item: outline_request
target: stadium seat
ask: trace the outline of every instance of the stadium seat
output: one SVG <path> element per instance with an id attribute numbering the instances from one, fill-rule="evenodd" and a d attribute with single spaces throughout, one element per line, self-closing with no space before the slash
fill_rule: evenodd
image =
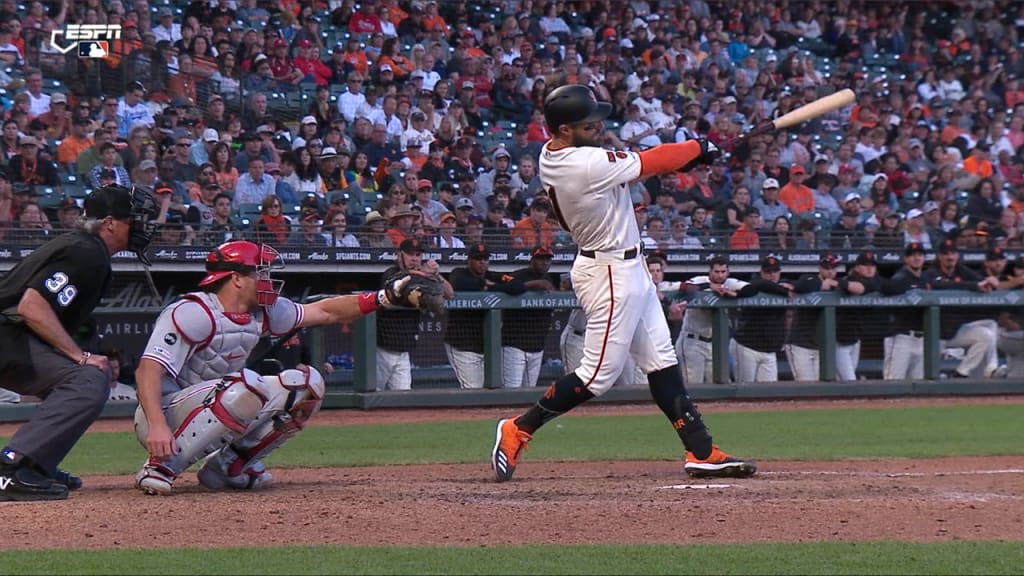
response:
<path id="1" fill-rule="evenodd" d="M 79 183 L 67 183 L 63 185 L 64 192 L 67 196 L 78 199 L 86 197 L 91 190 L 87 188 L 85 184 Z"/>
<path id="2" fill-rule="evenodd" d="M 244 203 L 239 205 L 237 213 L 240 218 L 250 218 L 254 220 L 259 218 L 260 214 L 260 205 L 256 203 Z"/>
<path id="3" fill-rule="evenodd" d="M 47 210 L 55 209 L 65 197 L 60 193 L 55 191 L 51 188 L 39 189 L 39 193 L 36 198 L 36 202 L 42 209 Z"/>

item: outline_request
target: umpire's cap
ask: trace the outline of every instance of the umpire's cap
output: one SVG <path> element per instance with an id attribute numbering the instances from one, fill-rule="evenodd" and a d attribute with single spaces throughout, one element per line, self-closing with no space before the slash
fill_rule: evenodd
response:
<path id="1" fill-rule="evenodd" d="M 547 126 L 552 132 L 556 132 L 561 125 L 593 122 L 606 119 L 612 111 L 611 103 L 598 102 L 592 90 L 587 86 L 576 84 L 571 84 L 556 88 L 544 100 L 543 112 Z"/>

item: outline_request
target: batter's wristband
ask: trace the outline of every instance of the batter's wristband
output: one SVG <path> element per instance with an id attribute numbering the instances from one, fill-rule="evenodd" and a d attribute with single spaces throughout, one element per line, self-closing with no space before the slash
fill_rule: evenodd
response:
<path id="1" fill-rule="evenodd" d="M 367 292 L 359 295 L 357 300 L 360 313 L 364 315 L 375 312 L 379 308 L 378 297 L 378 292 Z"/>

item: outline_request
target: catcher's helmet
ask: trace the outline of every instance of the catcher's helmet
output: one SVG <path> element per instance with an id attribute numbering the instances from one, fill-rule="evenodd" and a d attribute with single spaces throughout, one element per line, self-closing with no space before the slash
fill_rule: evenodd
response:
<path id="1" fill-rule="evenodd" d="M 199 286 L 207 286 L 233 273 L 258 273 L 257 286 L 257 299 L 260 306 L 272 306 L 283 287 L 283 280 L 271 280 L 270 270 L 284 268 L 277 250 L 268 245 L 260 245 L 247 241 L 231 241 L 214 248 L 208 255 L 206 261 L 207 275 L 199 282 Z"/>
<path id="2" fill-rule="evenodd" d="M 560 125 L 592 122 L 602 120 L 608 117 L 612 110 L 610 103 L 598 102 L 592 90 L 587 86 L 575 84 L 558 87 L 545 98 L 543 111 L 547 127 L 555 133 Z"/>

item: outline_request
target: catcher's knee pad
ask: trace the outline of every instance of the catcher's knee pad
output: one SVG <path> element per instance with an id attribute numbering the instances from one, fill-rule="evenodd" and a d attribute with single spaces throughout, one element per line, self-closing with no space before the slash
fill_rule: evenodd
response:
<path id="1" fill-rule="evenodd" d="M 282 402 L 281 398 L 288 395 L 279 385 L 264 380 L 261 376 L 250 370 L 226 375 L 221 381 L 207 383 L 185 389 L 174 396 L 165 412 L 166 419 L 175 439 L 176 453 L 169 459 L 160 463 L 166 471 L 178 476 L 195 462 L 244 435 L 266 406 Z M 144 442 L 149 429 L 141 409 L 136 412 L 136 432 L 140 442 Z"/>
<path id="2" fill-rule="evenodd" d="M 262 466 L 260 460 L 279 447 L 305 427 L 306 423 L 320 410 L 325 390 L 323 378 L 317 370 L 310 368 L 304 371 L 295 369 L 286 370 L 277 375 L 263 377 L 268 386 L 278 390 L 241 437 L 219 451 L 204 464 L 200 479 L 207 487 L 218 488 L 218 475 L 224 479 L 224 486 L 236 488 L 243 487 L 253 488 L 257 486 L 242 486 L 250 482 L 255 471 L 258 483 L 266 483 L 259 479 L 266 473 L 269 482 L 269 474 L 255 469 Z M 203 479 L 204 475 L 209 481 L 209 485 Z"/>

